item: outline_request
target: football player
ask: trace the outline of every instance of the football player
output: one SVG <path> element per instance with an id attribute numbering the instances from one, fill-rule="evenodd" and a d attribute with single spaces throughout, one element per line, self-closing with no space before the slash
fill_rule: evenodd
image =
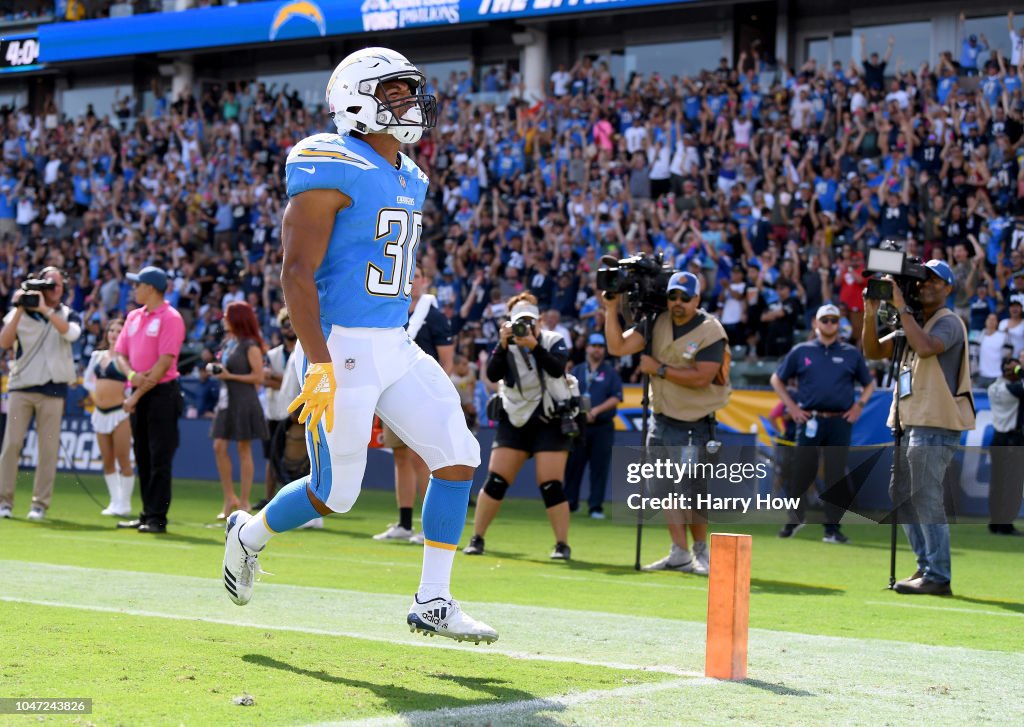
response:
<path id="1" fill-rule="evenodd" d="M 461 640 L 492 642 L 498 637 L 495 630 L 464 613 L 449 591 L 451 567 L 464 524 L 473 472 L 480 462 L 479 445 L 466 426 L 457 391 L 438 363 L 413 343 L 405 331 L 428 180 L 415 163 L 399 151 L 400 143 L 415 143 L 437 122 L 436 98 L 423 93 L 424 75 L 401 54 L 385 48 L 367 48 L 349 55 L 335 69 L 327 85 L 326 100 L 339 134 L 315 134 L 294 146 L 285 164 L 289 202 L 283 218 L 282 288 L 300 344 L 293 358 L 304 387 L 291 406 L 306 425 L 311 474 L 284 487 L 256 518 L 237 510 L 227 519 L 223 579 L 232 601 L 241 606 L 250 600 L 260 552 L 273 535 L 290 530 L 318 516 L 347 512 L 358 498 L 375 409 L 386 424 L 426 462 L 432 472 L 421 515 L 425 540 L 421 582 L 406 620 L 412 630 Z"/>

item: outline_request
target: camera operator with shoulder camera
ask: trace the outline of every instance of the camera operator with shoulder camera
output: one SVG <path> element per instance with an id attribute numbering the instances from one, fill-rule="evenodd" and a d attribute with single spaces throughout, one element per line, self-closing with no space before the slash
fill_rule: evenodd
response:
<path id="1" fill-rule="evenodd" d="M 28 519 L 38 521 L 43 519 L 50 504 L 56 471 L 65 398 L 68 388 L 77 378 L 71 344 L 78 339 L 82 330 L 76 314 L 62 303 L 65 290 L 63 273 L 54 267 L 46 267 L 35 279 L 25 280 L 12 297 L 13 309 L 6 314 L 0 336 L 0 348 L 16 347 L 10 369 L 7 424 L 0 453 L 0 517 L 11 517 L 20 456 L 30 421 L 35 416 L 37 432 L 38 458 L 33 488 L 33 497 Z"/>
<path id="2" fill-rule="evenodd" d="M 537 480 L 556 542 L 550 557 L 555 560 L 569 560 L 571 555 L 568 539 L 570 511 L 563 485 L 566 464 L 573 437 L 580 433 L 576 422 L 580 401 L 574 378 L 565 374 L 568 351 L 562 336 L 552 331 L 541 331 L 538 322 L 540 314 L 535 296 L 525 292 L 513 296 L 508 303 L 511 320 L 501 325 L 499 342 L 488 361 L 486 374 L 491 381 L 500 382 L 499 393 L 488 406 L 488 416 L 498 422 L 487 479 L 478 497 L 474 520 L 474 534 L 464 552 L 470 556 L 484 553 L 484 535 L 498 512 L 507 490 L 528 458 L 535 455 Z M 499 412 L 492 410 L 500 402 Z"/>
<path id="3" fill-rule="evenodd" d="M 920 281 L 896 280 L 889 276 L 882 279 L 892 284 L 890 303 L 896 309 L 907 344 L 897 364 L 898 373 L 888 425 L 903 428 L 906 441 L 894 455 L 890 493 L 896 515 L 917 557 L 918 570 L 910 577 L 895 583 L 895 591 L 904 594 L 951 595 L 950 533 L 944 508 L 943 479 L 963 432 L 976 426 L 967 347 L 967 331 L 961 319 L 945 306 L 955 286 L 953 273 L 945 261 L 931 260 L 924 265 L 925 275 Z M 879 339 L 876 322 L 881 301 L 865 293 L 863 337 L 865 355 L 871 359 L 893 358 L 898 331 Z M 912 284 L 920 300 L 920 311 L 909 305 L 899 283 Z"/>
<path id="4" fill-rule="evenodd" d="M 715 441 L 715 412 L 727 405 L 730 394 L 728 337 L 720 321 L 699 308 L 701 289 L 699 279 L 690 272 L 677 272 L 670 277 L 666 288 L 668 309 L 654 317 L 650 332 L 639 325 L 623 333 L 618 314 L 618 297 L 613 298 L 606 292 L 601 297 L 606 308 L 605 335 L 610 353 L 618 356 L 643 352 L 650 336 L 652 354 L 640 356 L 639 371 L 650 376 L 654 417 L 646 445 L 663 451 L 667 448 L 695 448 L 698 453 L 706 449 L 709 442 Z M 706 517 L 697 511 L 686 512 L 666 510 L 672 545 L 668 556 L 647 566 L 643 570 L 672 570 L 707 575 L 709 563 Z M 687 542 L 687 525 L 694 540 L 692 555 Z"/>

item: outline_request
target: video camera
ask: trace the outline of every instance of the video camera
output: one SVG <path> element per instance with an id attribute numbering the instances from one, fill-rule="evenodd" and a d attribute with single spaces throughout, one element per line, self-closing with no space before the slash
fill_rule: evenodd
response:
<path id="1" fill-rule="evenodd" d="M 637 255 L 619 260 L 609 256 L 602 257 L 602 267 L 597 270 L 596 285 L 598 289 L 612 295 L 625 295 L 628 303 L 635 313 L 644 314 L 653 314 L 667 310 L 667 298 L 666 289 L 670 278 L 674 271 L 671 265 L 663 262 L 662 253 L 656 256 L 646 255 Z"/>
<path id="2" fill-rule="evenodd" d="M 906 255 L 898 241 L 892 240 L 883 240 L 878 249 L 869 250 L 866 271 L 874 274 L 891 276 L 900 290 L 907 304 L 916 311 L 921 311 L 918 283 L 928 277 L 928 270 L 919 258 Z M 891 283 L 877 277 L 869 279 L 865 295 L 868 299 L 891 302 L 893 292 Z M 894 321 L 898 322 L 898 313 Z"/>
<path id="3" fill-rule="evenodd" d="M 56 282 L 48 279 L 28 279 L 23 281 L 20 287 L 23 293 L 13 305 L 31 309 L 38 308 L 42 303 L 41 292 L 56 289 Z"/>

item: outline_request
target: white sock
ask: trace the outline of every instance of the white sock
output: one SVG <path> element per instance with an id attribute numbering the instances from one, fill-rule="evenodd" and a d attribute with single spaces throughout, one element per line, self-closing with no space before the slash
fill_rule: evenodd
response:
<path id="1" fill-rule="evenodd" d="M 421 580 L 417 594 L 417 599 L 422 603 L 438 597 L 446 599 L 451 599 L 450 586 L 451 571 L 456 550 L 425 545 L 424 550 Z"/>
<path id="2" fill-rule="evenodd" d="M 266 523 L 265 517 L 262 511 L 247 521 L 242 527 L 239 533 L 239 537 L 240 541 L 247 550 L 255 552 L 263 549 L 266 544 L 275 534 Z"/>
<path id="3" fill-rule="evenodd" d="M 134 485 L 134 473 L 123 474 L 122 472 L 120 479 L 121 488 L 119 492 L 119 504 L 123 506 L 123 512 L 131 512 L 132 508 L 131 502 Z"/>
<path id="4" fill-rule="evenodd" d="M 110 503 L 107 508 L 114 508 L 115 510 L 119 502 L 120 483 L 119 476 L 116 471 L 112 473 L 104 473 L 104 477 L 110 497 Z"/>

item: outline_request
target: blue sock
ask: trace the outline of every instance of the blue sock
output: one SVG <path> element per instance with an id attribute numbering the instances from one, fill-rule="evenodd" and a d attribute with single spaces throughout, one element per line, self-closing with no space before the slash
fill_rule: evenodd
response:
<path id="1" fill-rule="evenodd" d="M 422 521 L 425 543 L 421 579 L 416 598 L 419 603 L 425 603 L 435 598 L 450 599 L 450 580 L 452 567 L 457 547 L 465 522 L 472 481 L 450 481 L 431 476 L 422 510 Z"/>
<path id="2" fill-rule="evenodd" d="M 306 489 L 310 478 L 306 477 L 295 481 L 281 489 L 264 509 L 262 513 L 266 520 L 267 526 L 276 533 L 284 532 L 298 527 L 315 518 L 321 517 L 310 501 Z"/>
<path id="3" fill-rule="evenodd" d="M 447 546 L 453 549 L 458 543 L 464 527 L 472 481 L 450 481 L 431 476 L 422 509 L 422 522 L 424 537 L 429 546 L 432 542 L 441 546 Z"/>

